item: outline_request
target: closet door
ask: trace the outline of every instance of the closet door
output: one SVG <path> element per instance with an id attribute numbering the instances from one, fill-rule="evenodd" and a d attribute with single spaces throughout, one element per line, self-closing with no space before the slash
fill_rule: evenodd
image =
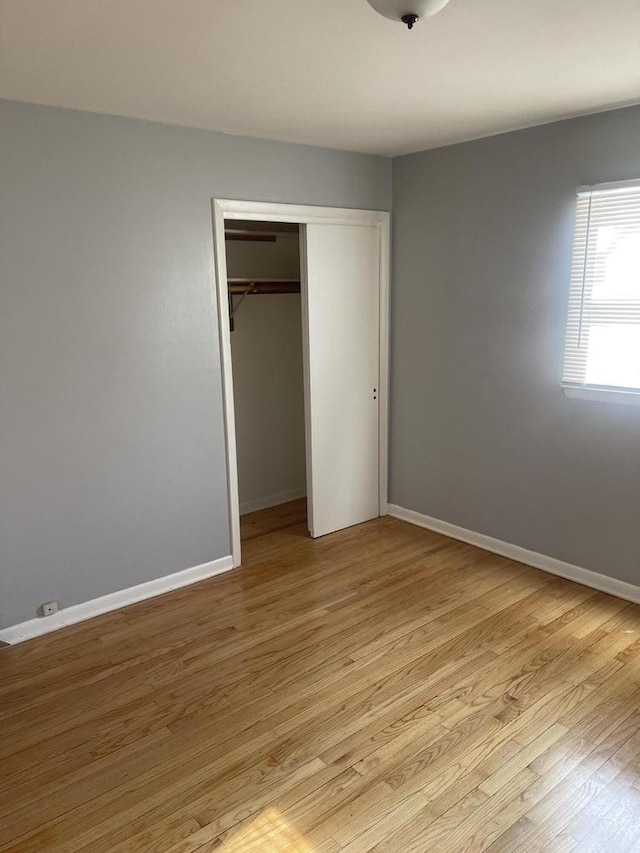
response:
<path id="1" fill-rule="evenodd" d="M 309 530 L 313 538 L 366 521 L 379 515 L 379 330 L 380 238 L 378 228 L 369 226 L 308 224 L 302 233 L 303 301 L 303 327 L 305 331 L 305 411 L 307 435 L 307 478 Z"/>

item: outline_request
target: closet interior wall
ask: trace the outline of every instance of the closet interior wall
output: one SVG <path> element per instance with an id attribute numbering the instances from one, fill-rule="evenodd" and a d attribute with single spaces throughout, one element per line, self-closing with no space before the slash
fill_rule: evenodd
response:
<path id="1" fill-rule="evenodd" d="M 250 282 L 270 281 L 294 284 L 300 282 L 300 254 L 298 226 L 235 221 L 227 223 L 226 236 L 227 271 L 230 292 L 244 288 L 248 295 L 233 295 L 230 307 L 233 313 L 231 337 L 240 509 L 242 515 L 306 496 L 306 475 L 301 300 L 300 291 L 267 293 L 253 292 Z M 251 232 L 267 232 L 263 239 L 251 239 Z M 243 282 L 233 287 L 234 280 Z"/>

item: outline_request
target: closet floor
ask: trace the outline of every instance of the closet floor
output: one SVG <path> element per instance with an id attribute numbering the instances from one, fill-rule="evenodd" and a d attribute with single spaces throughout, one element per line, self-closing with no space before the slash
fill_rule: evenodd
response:
<path id="1" fill-rule="evenodd" d="M 241 517 L 241 540 L 246 541 L 296 525 L 301 524 L 307 521 L 307 506 L 306 497 L 245 515 Z"/>

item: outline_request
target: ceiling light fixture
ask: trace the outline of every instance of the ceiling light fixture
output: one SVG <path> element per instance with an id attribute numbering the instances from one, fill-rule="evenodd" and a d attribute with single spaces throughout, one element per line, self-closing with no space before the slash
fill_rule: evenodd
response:
<path id="1" fill-rule="evenodd" d="M 434 15 L 446 6 L 449 0 L 367 0 L 370 6 L 381 15 L 389 19 L 402 22 L 411 30 L 416 23 L 423 18 L 429 17 Z"/>

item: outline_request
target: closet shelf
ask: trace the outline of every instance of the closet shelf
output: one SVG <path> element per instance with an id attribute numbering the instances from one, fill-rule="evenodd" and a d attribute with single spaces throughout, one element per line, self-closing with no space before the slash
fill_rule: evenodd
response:
<path id="1" fill-rule="evenodd" d="M 225 230 L 225 240 L 230 241 L 255 242 L 265 242 L 274 243 L 281 238 L 297 238 L 298 234 L 298 226 L 281 226 L 278 228 L 272 228 L 268 230 L 260 230 L 253 228 L 231 228 L 227 227 Z"/>
<path id="2" fill-rule="evenodd" d="M 274 233 L 240 232 L 231 232 L 227 231 L 225 234 L 225 240 L 230 241 L 255 242 L 266 242 L 273 243 L 277 242 L 278 235 Z"/>

